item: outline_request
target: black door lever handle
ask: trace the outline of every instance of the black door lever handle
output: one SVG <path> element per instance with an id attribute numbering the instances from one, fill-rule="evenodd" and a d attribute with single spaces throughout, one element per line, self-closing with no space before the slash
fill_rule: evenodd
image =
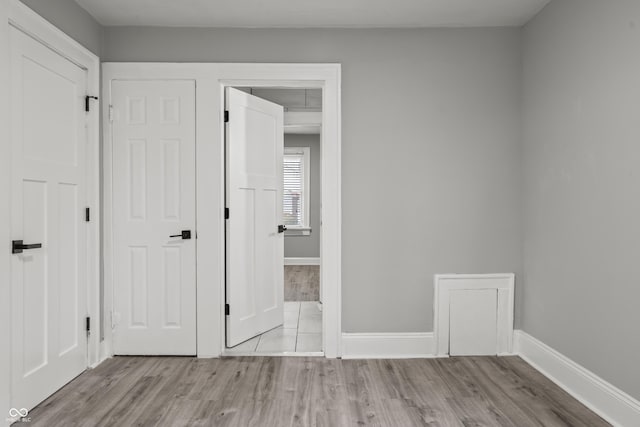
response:
<path id="1" fill-rule="evenodd" d="M 187 240 L 191 239 L 191 231 L 189 230 L 184 230 L 180 233 L 182 234 L 172 235 L 168 237 L 172 238 L 179 237 L 183 239 L 183 240 Z"/>
<path id="2" fill-rule="evenodd" d="M 41 248 L 42 244 L 41 243 L 31 244 L 23 244 L 23 240 L 15 240 L 13 241 L 12 242 L 12 254 L 18 254 L 23 252 L 23 250 L 36 249 Z"/>
<path id="3" fill-rule="evenodd" d="M 282 233 L 287 230 L 287 227 L 284 225 L 278 225 L 278 233 Z"/>

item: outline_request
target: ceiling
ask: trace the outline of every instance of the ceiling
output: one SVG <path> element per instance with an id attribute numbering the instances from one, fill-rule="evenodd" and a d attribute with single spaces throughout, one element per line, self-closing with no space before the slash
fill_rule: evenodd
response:
<path id="1" fill-rule="evenodd" d="M 365 28 L 462 27 L 509 26 L 521 26 L 529 20 L 547 4 L 550 0 L 108 0 L 75 0 L 102 24 L 110 26 L 230 27 L 289 28 L 317 27 Z"/>

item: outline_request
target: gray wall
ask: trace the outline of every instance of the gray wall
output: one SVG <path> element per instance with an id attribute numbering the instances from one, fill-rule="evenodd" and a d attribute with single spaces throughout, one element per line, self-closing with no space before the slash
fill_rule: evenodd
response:
<path id="1" fill-rule="evenodd" d="M 102 42 L 102 26 L 87 12 L 82 8 L 73 0 L 20 0 L 25 4 L 91 51 L 99 56 Z"/>
<path id="2" fill-rule="evenodd" d="M 343 300 L 343 330 L 347 332 L 420 332 L 433 330 L 433 275 L 437 273 L 466 272 L 521 272 L 520 149 L 521 33 L 520 29 L 290 30 L 154 28 L 105 28 L 103 61 L 286 62 L 342 62 L 342 104 L 343 138 L 342 160 Z"/>
<path id="3" fill-rule="evenodd" d="M 285 147 L 310 147 L 310 193 L 310 226 L 313 232 L 308 236 L 303 236 L 299 235 L 295 236 L 289 235 L 285 232 L 284 252 L 286 257 L 295 257 L 316 258 L 320 256 L 320 161 L 320 135 L 304 134 L 285 134 L 284 141 Z"/>
<path id="4" fill-rule="evenodd" d="M 524 330 L 638 399 L 640 395 L 640 308 L 640 24 L 640 3 L 636 0 L 562 0 L 552 2 L 525 28 L 524 35 L 524 223 L 525 236 L 524 251 L 525 292 L 522 325 Z"/>
<path id="5" fill-rule="evenodd" d="M 22 0 L 39 13 L 93 51 L 107 61 L 282 62 L 339 62 L 343 64 L 343 273 L 344 330 L 350 332 L 404 332 L 432 330 L 432 277 L 434 273 L 515 271 L 518 279 L 517 326 L 640 399 L 640 341 L 636 339 L 640 322 L 640 289 L 636 284 L 640 271 L 640 195 L 638 190 L 640 85 L 640 3 L 633 0 L 554 0 L 525 28 L 523 40 L 520 29 L 349 30 L 239 30 L 132 28 L 106 28 L 102 43 L 102 28 L 71 0 Z M 522 147 L 519 142 L 522 118 Z"/>

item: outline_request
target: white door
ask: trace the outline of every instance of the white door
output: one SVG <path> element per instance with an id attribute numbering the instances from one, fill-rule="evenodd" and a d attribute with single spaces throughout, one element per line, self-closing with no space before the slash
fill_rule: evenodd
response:
<path id="1" fill-rule="evenodd" d="M 284 136 L 283 125 L 283 107 L 229 87 L 226 94 L 226 109 L 230 113 L 226 129 L 226 205 L 229 210 L 229 218 L 226 225 L 226 255 L 227 259 L 226 284 L 226 301 L 228 305 L 226 343 L 229 348 L 284 323 L 284 235 L 279 228 L 282 223 L 282 200 L 283 182 L 282 177 Z"/>
<path id="2" fill-rule="evenodd" d="M 196 260 L 195 139 L 195 81 L 113 81 L 111 87 L 113 147 L 113 215 L 114 281 L 114 353 L 118 355 L 196 355 Z"/>
<path id="3" fill-rule="evenodd" d="M 86 202 L 85 175 L 86 114 L 84 110 L 84 98 L 86 94 L 86 71 L 13 27 L 10 31 L 11 63 L 12 214 L 11 218 L 12 246 L 11 280 L 12 380 L 12 406 L 30 409 L 85 370 L 87 365 L 87 339 L 85 327 L 86 307 L 86 224 L 83 216 Z"/>

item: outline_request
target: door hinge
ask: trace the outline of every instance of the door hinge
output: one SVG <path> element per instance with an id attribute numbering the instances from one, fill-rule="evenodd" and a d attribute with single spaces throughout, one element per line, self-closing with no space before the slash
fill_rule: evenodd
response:
<path id="1" fill-rule="evenodd" d="M 87 334 L 90 334 L 90 318 L 88 315 L 86 318 L 86 330 Z"/>
<path id="2" fill-rule="evenodd" d="M 230 308 L 229 304 L 225 304 L 225 315 L 230 315 Z"/>
<path id="3" fill-rule="evenodd" d="M 108 114 L 109 118 L 109 121 L 112 122 L 114 121 L 114 109 L 112 105 L 109 105 L 109 110 Z"/>
<path id="4" fill-rule="evenodd" d="M 225 123 L 229 122 L 229 112 L 230 111 L 226 110 L 224 112 L 224 121 Z"/>
<path id="5" fill-rule="evenodd" d="M 229 208 L 225 208 L 225 219 L 229 219 L 230 215 L 230 211 Z"/>
<path id="6" fill-rule="evenodd" d="M 87 207 L 85 209 L 85 220 L 86 222 L 90 222 L 90 209 L 91 208 Z"/>
<path id="7" fill-rule="evenodd" d="M 88 112 L 90 111 L 90 102 L 93 98 L 93 100 L 98 100 L 99 98 L 95 96 L 91 96 L 87 95 L 86 97 L 85 95 L 85 111 Z"/>

